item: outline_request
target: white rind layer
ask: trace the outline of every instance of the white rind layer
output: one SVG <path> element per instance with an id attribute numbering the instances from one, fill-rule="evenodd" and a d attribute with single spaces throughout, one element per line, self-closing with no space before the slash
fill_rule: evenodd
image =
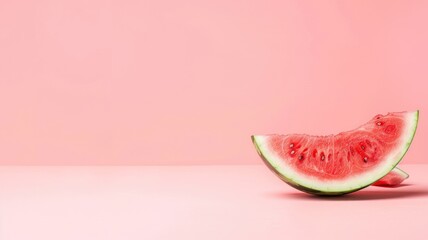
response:
<path id="1" fill-rule="evenodd" d="M 253 136 L 253 140 L 260 154 L 282 178 L 291 183 L 316 191 L 328 193 L 342 193 L 351 192 L 365 187 L 377 181 L 390 172 L 400 161 L 407 151 L 413 139 L 417 125 L 419 112 L 417 110 L 413 112 L 407 112 L 405 116 L 405 128 L 397 146 L 386 158 L 381 164 L 369 171 L 350 177 L 344 179 L 336 180 L 321 181 L 315 177 L 301 174 L 285 163 L 282 159 L 276 152 L 271 150 L 267 142 L 268 136 L 260 135 Z"/>
<path id="2" fill-rule="evenodd" d="M 395 173 L 396 173 L 405 179 L 406 179 L 410 176 L 408 174 L 399 168 L 397 167 L 396 167 L 391 171 Z"/>

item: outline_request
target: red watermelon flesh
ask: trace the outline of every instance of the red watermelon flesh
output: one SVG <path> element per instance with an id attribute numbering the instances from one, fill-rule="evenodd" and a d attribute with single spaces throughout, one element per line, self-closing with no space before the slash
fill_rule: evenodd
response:
<path id="1" fill-rule="evenodd" d="M 353 130 L 329 136 L 313 136 L 305 134 L 272 135 L 259 135 L 251 136 L 259 154 L 265 162 L 280 178 L 294 187 L 307 192 L 317 194 L 338 195 L 355 191 L 371 184 L 388 174 L 402 158 L 409 147 L 415 133 L 418 120 L 418 111 L 409 112 L 390 113 L 386 115 L 377 115 L 368 122 Z"/>
<path id="2" fill-rule="evenodd" d="M 398 167 L 396 167 L 389 173 L 385 176 L 379 180 L 372 184 L 372 186 L 391 187 L 395 187 L 400 185 L 403 181 L 409 177 L 409 175 Z"/>

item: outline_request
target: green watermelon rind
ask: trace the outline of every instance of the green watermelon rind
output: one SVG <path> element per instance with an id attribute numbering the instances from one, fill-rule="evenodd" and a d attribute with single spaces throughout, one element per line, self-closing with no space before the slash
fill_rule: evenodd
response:
<path id="1" fill-rule="evenodd" d="M 409 118 L 407 122 L 409 128 L 407 134 L 403 134 L 402 138 L 404 138 L 402 146 L 396 148 L 396 151 L 401 150 L 393 156 L 390 160 L 385 160 L 385 164 L 375 168 L 375 173 L 371 175 L 369 174 L 364 177 L 359 177 L 360 184 L 355 181 L 350 180 L 336 181 L 341 184 L 327 186 L 326 183 L 314 180 L 315 179 L 310 180 L 313 184 L 310 186 L 301 179 L 290 177 L 292 171 L 288 170 L 284 166 L 280 166 L 281 162 L 278 157 L 277 157 L 266 148 L 263 139 L 263 135 L 255 135 L 251 136 L 253 143 L 255 146 L 258 153 L 266 165 L 282 180 L 291 186 L 297 189 L 311 194 L 320 195 L 341 195 L 354 192 L 366 188 L 386 175 L 397 166 L 407 152 L 412 142 L 416 132 L 419 118 L 419 111 L 409 112 Z"/>

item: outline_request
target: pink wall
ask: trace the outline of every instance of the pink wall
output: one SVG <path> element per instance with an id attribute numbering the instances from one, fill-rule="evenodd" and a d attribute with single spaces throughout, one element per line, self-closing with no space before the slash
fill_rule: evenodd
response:
<path id="1" fill-rule="evenodd" d="M 415 142 L 405 159 L 406 163 L 422 163 L 428 160 L 421 154 L 428 137 L 427 121 L 428 109 L 427 89 L 428 85 L 428 1 L 286 1 L 166 0 L 120 1 L 52 0 L 26 1 L 0 1 L 0 164 L 215 164 L 256 163 L 260 161 L 251 144 L 249 136 L 254 133 L 282 133 L 299 132 L 326 134 L 351 129 L 371 118 L 376 113 L 421 109 L 421 119 Z"/>

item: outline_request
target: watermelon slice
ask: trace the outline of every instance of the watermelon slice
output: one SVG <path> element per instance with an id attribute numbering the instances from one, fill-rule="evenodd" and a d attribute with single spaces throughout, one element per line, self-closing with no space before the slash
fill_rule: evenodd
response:
<path id="1" fill-rule="evenodd" d="M 274 135 L 253 135 L 252 139 L 258 153 L 270 169 L 285 182 L 299 190 L 316 195 L 341 195 L 359 190 L 372 184 L 388 174 L 400 161 L 407 151 L 413 139 L 417 126 L 419 115 L 419 111 L 390 113 L 386 115 L 377 115 L 368 122 L 353 130 L 329 136 L 313 136 L 304 134 Z"/>
<path id="2" fill-rule="evenodd" d="M 404 180 L 408 178 L 409 176 L 407 173 L 400 169 L 400 168 L 397 167 L 395 168 L 385 176 L 379 180 L 372 184 L 372 186 L 391 187 L 395 187 L 401 184 Z"/>

